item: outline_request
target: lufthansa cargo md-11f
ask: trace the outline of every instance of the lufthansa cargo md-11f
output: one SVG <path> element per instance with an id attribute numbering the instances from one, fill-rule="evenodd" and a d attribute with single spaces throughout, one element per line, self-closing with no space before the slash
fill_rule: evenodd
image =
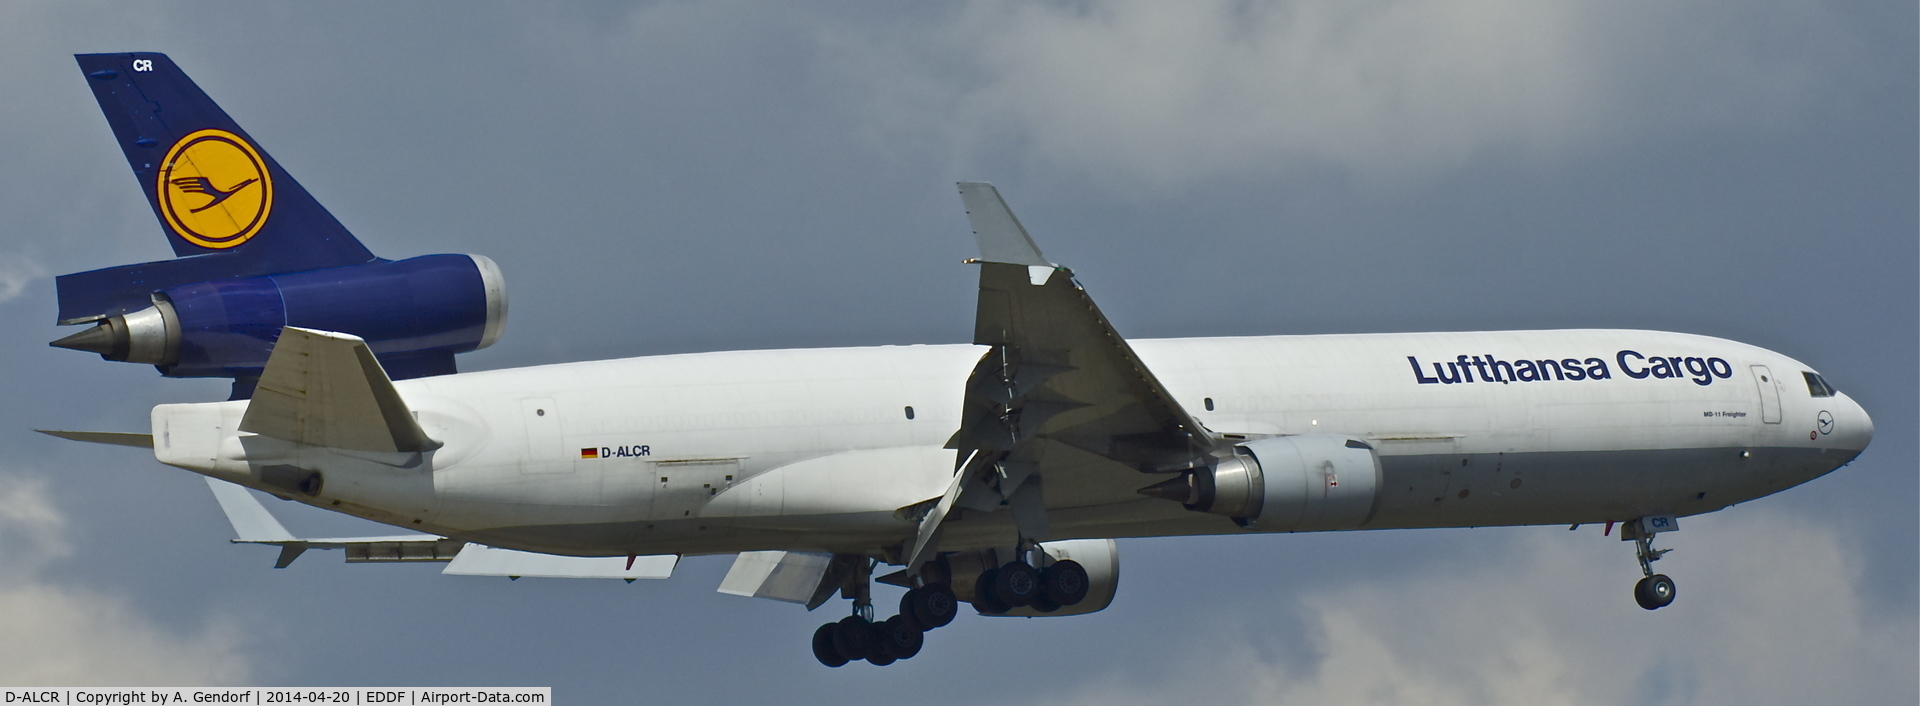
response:
<path id="1" fill-rule="evenodd" d="M 851 615 L 817 629 L 811 648 L 826 666 L 907 659 L 967 601 L 979 615 L 1062 616 L 1104 609 L 1119 585 L 1115 538 L 1409 528 L 1602 523 L 1634 544 L 1643 572 L 1633 598 L 1650 611 L 1674 600 L 1675 582 L 1653 570 L 1655 538 L 1688 517 L 1779 492 L 1847 465 L 1872 439 L 1869 415 L 1807 364 L 1754 346 L 1703 336 L 1626 329 L 1124 340 L 1069 271 L 1047 259 L 990 184 L 961 183 L 958 191 L 980 251 L 978 304 L 973 344 L 687 354 L 456 373 L 454 356 L 495 342 L 507 311 L 501 271 L 484 256 L 434 255 L 391 261 L 373 256 L 163 54 L 80 54 L 78 62 L 178 258 L 58 277 L 59 323 L 87 327 L 52 344 L 157 367 L 164 376 L 232 378 L 232 400 L 154 407 L 150 433 L 47 432 L 77 440 L 151 448 L 158 461 L 203 474 L 243 542 L 280 546 L 279 567 L 310 549 L 342 549 L 350 562 L 441 561 L 449 574 L 666 579 L 681 555 L 736 555 L 720 591 L 819 606 L 837 595 L 851 600 Z M 319 539 L 292 537 L 245 488 L 402 528 L 408 535 Z M 874 573 L 905 590 L 897 614 L 876 621 Z"/>

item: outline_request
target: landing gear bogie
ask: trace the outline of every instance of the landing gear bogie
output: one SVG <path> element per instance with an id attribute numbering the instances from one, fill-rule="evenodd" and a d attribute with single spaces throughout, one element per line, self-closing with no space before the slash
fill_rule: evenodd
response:
<path id="1" fill-rule="evenodd" d="M 884 620 L 875 620 L 870 583 L 874 562 L 870 559 L 852 573 L 839 588 L 854 603 L 852 616 L 820 626 L 813 635 L 812 646 L 816 659 L 828 667 L 839 667 L 858 660 L 881 666 L 916 656 L 925 645 L 925 632 L 950 624 L 958 612 L 959 598 L 947 583 L 954 575 L 943 563 L 935 570 L 916 576 L 903 572 L 887 578 L 886 582 L 909 587 L 899 602 L 899 613 Z M 996 566 L 990 563 L 974 577 L 972 606 L 983 615 L 1003 615 L 1017 608 L 1030 608 L 1036 613 L 1050 613 L 1084 601 L 1090 588 L 1087 571 L 1074 560 L 1051 561 L 1038 568 L 1021 557 Z"/>
<path id="2" fill-rule="evenodd" d="M 900 601 L 901 613 L 877 622 L 872 620 L 873 610 L 868 576 L 863 573 L 850 578 L 844 589 L 854 601 L 853 614 L 839 620 L 819 626 L 812 636 L 812 650 L 817 660 L 827 667 L 837 668 L 854 661 L 865 661 L 876 666 L 885 666 L 917 655 L 924 645 L 924 631 L 950 623 L 957 609 L 956 599 L 949 587 L 941 583 L 931 583 L 911 589 Z"/>
<path id="3" fill-rule="evenodd" d="M 854 661 L 866 661 L 876 666 L 883 666 L 916 656 L 924 645 L 924 632 L 903 616 L 897 615 L 875 624 L 855 614 L 836 622 L 821 625 L 813 634 L 812 645 L 815 658 L 827 667 L 840 667 Z"/>

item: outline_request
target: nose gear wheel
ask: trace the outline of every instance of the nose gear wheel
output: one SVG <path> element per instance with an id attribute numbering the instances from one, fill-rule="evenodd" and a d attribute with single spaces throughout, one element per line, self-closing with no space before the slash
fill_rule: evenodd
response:
<path id="1" fill-rule="evenodd" d="M 1643 572 L 1643 578 L 1635 585 L 1634 596 L 1637 604 L 1645 610 L 1655 610 L 1670 605 L 1678 594 L 1674 580 L 1663 574 L 1656 574 L 1651 568 L 1652 562 L 1659 560 L 1671 550 L 1655 549 L 1652 544 L 1655 534 L 1641 533 L 1634 539 L 1636 546 L 1636 555 Z"/>

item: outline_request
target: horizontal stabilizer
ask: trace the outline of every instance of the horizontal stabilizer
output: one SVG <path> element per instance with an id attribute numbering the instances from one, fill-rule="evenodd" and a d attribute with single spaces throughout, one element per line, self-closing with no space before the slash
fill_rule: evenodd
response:
<path id="1" fill-rule="evenodd" d="M 768 599 L 792 603 L 812 605 L 818 589 L 832 561 L 832 555 L 824 553 L 771 551 L 740 553 L 717 591 L 725 594 Z"/>
<path id="2" fill-rule="evenodd" d="M 628 557 L 574 557 L 510 550 L 469 543 L 441 573 L 452 575 L 569 578 L 665 579 L 671 577 L 679 559 L 678 555 L 659 555 L 634 557 L 629 565 Z"/>
<path id="3" fill-rule="evenodd" d="M 347 563 L 448 562 L 444 574 L 484 576 L 579 578 L 669 579 L 680 558 L 676 555 L 625 557 L 573 557 L 507 550 L 426 534 L 339 538 L 297 538 L 287 531 L 247 488 L 209 477 L 206 481 L 236 534 L 235 543 L 266 544 L 282 548 L 275 568 L 285 568 L 308 549 L 344 549 Z"/>
<path id="4" fill-rule="evenodd" d="M 295 541 L 294 537 L 244 487 L 207 476 L 206 481 L 218 503 L 234 529 L 237 542 L 260 543 Z"/>
<path id="5" fill-rule="evenodd" d="M 363 451 L 415 453 L 438 449 L 442 444 L 429 438 L 420 427 L 363 339 L 345 334 L 286 327 L 275 344 L 238 430 L 310 445 Z"/>
<path id="6" fill-rule="evenodd" d="M 353 563 L 448 561 L 459 551 L 463 543 L 434 535 L 422 534 L 370 537 L 304 539 L 293 537 L 245 487 L 208 477 L 206 481 L 236 534 L 235 543 L 278 545 L 282 550 L 274 568 L 285 568 L 308 549 L 338 549 L 346 551 L 346 562 Z"/>
<path id="7" fill-rule="evenodd" d="M 154 445 L 153 435 L 143 433 L 99 432 L 48 430 L 34 430 L 40 433 L 68 440 L 90 443 L 152 449 Z"/>

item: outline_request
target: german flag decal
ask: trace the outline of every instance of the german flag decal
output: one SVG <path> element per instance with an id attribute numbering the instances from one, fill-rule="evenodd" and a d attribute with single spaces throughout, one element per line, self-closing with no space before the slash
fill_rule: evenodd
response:
<path id="1" fill-rule="evenodd" d="M 599 458 L 599 448 L 582 448 L 580 452 L 580 459 L 595 459 Z"/>

